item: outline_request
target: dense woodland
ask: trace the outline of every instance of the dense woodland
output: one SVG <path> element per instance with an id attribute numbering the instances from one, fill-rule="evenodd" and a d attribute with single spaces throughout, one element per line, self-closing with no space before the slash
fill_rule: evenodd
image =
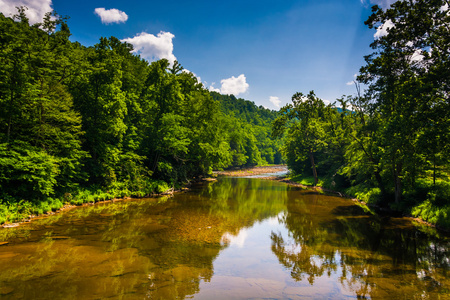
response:
<path id="1" fill-rule="evenodd" d="M 357 94 L 353 96 L 338 99 L 335 105 L 326 105 L 312 92 L 306 95 L 297 92 L 292 98 L 292 103 L 283 107 L 273 127 L 275 136 L 287 135 L 283 149 L 289 166 L 298 176 L 311 176 L 311 183 L 317 184 L 355 196 L 360 199 L 399 211 L 407 212 L 436 224 L 450 228 L 450 17 L 448 1 L 420 1 L 398 1 L 385 11 L 375 6 L 372 14 L 365 23 L 370 28 L 376 28 L 390 21 L 393 25 L 385 36 L 378 38 L 372 43 L 373 53 L 365 57 L 366 65 L 362 67 L 355 83 Z"/>
<path id="2" fill-rule="evenodd" d="M 210 92 L 177 62 L 172 65 L 164 59 L 150 63 L 131 52 L 132 46 L 114 37 L 103 38 L 92 48 L 69 40 L 70 32 L 65 18 L 49 13 L 41 24 L 29 25 L 24 8 L 20 8 L 13 19 L 0 16 L 0 223 L 17 220 L 26 215 L 57 209 L 68 203 L 78 204 L 125 196 L 142 196 L 172 188 L 218 169 L 258 165 L 281 162 L 280 142 L 270 137 L 271 125 L 277 113 L 245 100 Z"/>

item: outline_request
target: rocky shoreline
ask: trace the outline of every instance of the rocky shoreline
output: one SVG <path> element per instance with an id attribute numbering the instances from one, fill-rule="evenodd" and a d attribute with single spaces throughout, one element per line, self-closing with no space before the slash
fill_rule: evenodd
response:
<path id="1" fill-rule="evenodd" d="M 286 165 L 272 165 L 270 166 L 263 166 L 253 167 L 241 169 L 232 170 L 218 171 L 214 173 L 215 175 L 222 176 L 241 177 L 258 176 L 266 174 L 270 174 L 280 172 L 287 171 L 288 169 Z M 279 178 L 275 176 L 271 176 L 269 177 L 262 177 L 265 178 Z"/>

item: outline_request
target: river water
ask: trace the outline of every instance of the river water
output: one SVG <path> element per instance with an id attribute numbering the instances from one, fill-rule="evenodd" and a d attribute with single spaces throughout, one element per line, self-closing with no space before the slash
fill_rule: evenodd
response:
<path id="1" fill-rule="evenodd" d="M 374 216 L 348 199 L 324 195 L 288 186 L 280 182 L 248 178 L 221 178 L 217 181 L 197 186 L 191 191 L 168 198 L 133 199 L 77 208 L 13 228 L 0 229 L 0 243 L 9 242 L 0 247 L 0 299 L 254 299 L 450 299 L 449 238 L 441 235 L 433 229 L 413 225 L 409 219 Z"/>

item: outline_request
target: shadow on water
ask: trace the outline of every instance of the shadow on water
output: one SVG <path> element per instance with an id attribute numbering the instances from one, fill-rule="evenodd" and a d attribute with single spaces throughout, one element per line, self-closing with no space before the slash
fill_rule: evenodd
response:
<path id="1" fill-rule="evenodd" d="M 331 299 L 352 298 L 446 298 L 449 292 L 449 238 L 422 232 L 413 226 L 409 220 L 396 218 L 381 218 L 365 213 L 362 208 L 345 199 L 299 190 L 278 182 L 243 178 L 223 178 L 218 181 L 197 186 L 192 191 L 167 198 L 129 200 L 79 208 L 14 228 L 0 230 L 0 243 L 8 241 L 0 250 L 0 299 L 148 299 L 221 298 L 225 299 L 266 298 L 327 298 Z"/>
<path id="2" fill-rule="evenodd" d="M 357 205 L 354 205 L 350 206 L 338 206 L 333 209 L 331 213 L 337 216 L 354 216 L 352 217 L 361 216 L 365 216 L 370 215 L 370 213 L 365 211 L 363 208 Z"/>

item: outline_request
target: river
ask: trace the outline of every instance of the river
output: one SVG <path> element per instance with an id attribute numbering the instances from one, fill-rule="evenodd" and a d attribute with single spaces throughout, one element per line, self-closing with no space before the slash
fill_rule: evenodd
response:
<path id="1" fill-rule="evenodd" d="M 431 228 L 413 224 L 410 219 L 382 217 L 371 214 L 350 200 L 292 187 L 280 182 L 253 178 L 221 178 L 217 181 L 196 185 L 192 190 L 169 197 L 126 200 L 80 207 L 15 227 L 0 229 L 0 248 L 0 299 L 258 299 L 450 299 L 449 249 L 450 239 Z"/>

